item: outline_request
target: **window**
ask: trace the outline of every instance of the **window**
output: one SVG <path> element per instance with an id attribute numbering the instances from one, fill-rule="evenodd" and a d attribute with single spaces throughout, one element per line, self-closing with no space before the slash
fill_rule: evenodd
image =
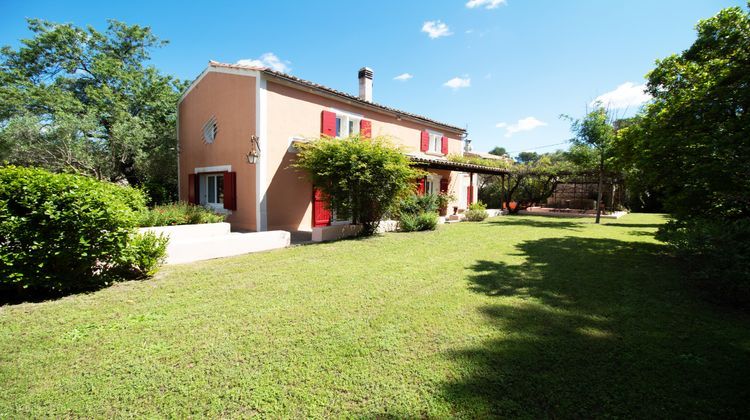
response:
<path id="1" fill-rule="evenodd" d="M 337 112 L 336 119 L 336 137 L 340 138 L 349 137 L 347 136 L 358 134 L 360 130 L 360 126 L 361 118 L 357 116 Z"/>
<path id="2" fill-rule="evenodd" d="M 434 153 L 442 153 L 442 133 L 429 132 L 429 146 L 428 151 Z"/>
<path id="3" fill-rule="evenodd" d="M 425 179 L 425 187 L 424 194 L 437 194 L 440 192 L 439 188 L 442 177 L 438 175 L 430 174 Z"/>
<path id="4" fill-rule="evenodd" d="M 209 144 L 213 143 L 215 139 L 218 132 L 218 128 L 217 123 L 215 117 L 211 117 L 203 126 L 203 139 L 204 143 Z"/>
<path id="5" fill-rule="evenodd" d="M 208 174 L 203 176 L 202 175 L 201 192 L 201 203 L 214 207 L 223 207 L 224 197 L 224 183 L 223 174 Z"/>

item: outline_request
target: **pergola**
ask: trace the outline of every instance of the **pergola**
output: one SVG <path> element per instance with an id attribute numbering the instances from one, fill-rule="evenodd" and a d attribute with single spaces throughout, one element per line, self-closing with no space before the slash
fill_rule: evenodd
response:
<path id="1" fill-rule="evenodd" d="M 470 175 L 470 183 L 469 187 L 473 192 L 474 182 L 474 174 L 496 175 L 505 176 L 510 172 L 501 168 L 474 164 L 451 161 L 443 159 L 437 159 L 427 158 L 420 156 L 408 155 L 413 165 L 431 169 L 449 170 L 454 171 L 468 172 Z"/>

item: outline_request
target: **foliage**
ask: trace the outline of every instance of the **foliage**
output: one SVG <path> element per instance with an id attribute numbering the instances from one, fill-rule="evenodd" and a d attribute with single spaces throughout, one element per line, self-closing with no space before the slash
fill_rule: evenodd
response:
<path id="1" fill-rule="evenodd" d="M 484 166 L 503 169 L 507 169 L 512 167 L 513 163 L 508 161 L 504 159 L 487 159 L 478 157 L 474 157 L 466 156 L 456 154 L 448 155 L 448 159 L 453 162 L 471 164 Z"/>
<path id="2" fill-rule="evenodd" d="M 436 229 L 438 218 L 437 212 L 440 208 L 440 195 L 430 194 L 413 194 L 406 197 L 400 201 L 395 215 L 399 221 L 399 227 L 401 231 L 409 232 L 413 231 L 432 230 Z"/>
<path id="3" fill-rule="evenodd" d="M 464 214 L 467 221 L 482 221 L 486 219 L 489 215 L 486 210 L 487 206 L 482 201 L 478 201 L 469 205 L 469 208 Z"/>
<path id="4" fill-rule="evenodd" d="M 710 18 L 700 21 L 697 26 L 697 37 L 692 46 L 680 54 L 657 61 L 656 68 L 648 74 L 647 90 L 653 97 L 652 103 L 624 129 L 618 147 L 620 157 L 634 178 L 639 179 L 644 188 L 664 198 L 664 207 L 676 220 L 660 233 L 692 269 L 689 273 L 708 288 L 731 302 L 748 301 L 748 227 L 750 216 L 750 109 L 750 13 L 739 7 L 730 7 Z"/>
<path id="5" fill-rule="evenodd" d="M 129 260 L 123 258 L 140 214 L 145 208 L 143 193 L 135 189 L 72 174 L 54 174 L 41 169 L 12 167 L 0 167 L 0 287 L 5 293 L 28 297 L 37 294 L 57 294 L 96 288 L 112 280 L 112 273 L 126 271 Z M 147 244 L 138 243 L 139 249 L 146 251 Z M 140 251 L 133 250 L 133 256 Z"/>
<path id="6" fill-rule="evenodd" d="M 412 192 L 414 187 L 414 181 L 422 172 L 411 167 L 408 157 L 384 137 L 370 139 L 353 136 L 345 139 L 335 139 L 324 137 L 301 145 L 297 162 L 294 166 L 305 171 L 315 186 L 323 191 L 329 198 L 329 205 L 336 213 L 338 217 L 351 219 L 353 224 L 363 224 L 362 235 L 372 235 L 385 214 L 392 210 L 399 200 Z"/>
<path id="7" fill-rule="evenodd" d="M 119 261 L 117 265 L 120 276 L 133 279 L 146 278 L 155 275 L 159 267 L 164 261 L 166 257 L 166 250 L 169 240 L 168 236 L 160 235 L 147 231 L 143 233 L 135 233 L 131 234 L 128 245 L 122 253 Z"/>
<path id="8" fill-rule="evenodd" d="M 437 195 L 437 205 L 438 209 L 446 209 L 449 203 L 453 202 L 456 200 L 456 196 L 453 194 L 446 192 L 439 192 Z"/>
<path id="9" fill-rule="evenodd" d="M 525 151 L 519 153 L 516 159 L 517 163 L 527 164 L 535 162 L 540 158 L 540 155 L 536 152 L 531 152 Z"/>
<path id="10" fill-rule="evenodd" d="M 665 208 L 679 219 L 687 219 L 695 215 L 732 220 L 750 217 L 750 136 L 750 115 L 747 111 L 750 103 L 750 14 L 737 6 L 723 10 L 714 17 L 698 22 L 697 39 L 691 47 L 679 55 L 674 55 L 658 61 L 655 69 L 648 74 L 647 90 L 655 98 L 634 125 L 626 129 L 628 157 L 645 181 L 659 187 L 665 198 Z"/>
<path id="11" fill-rule="evenodd" d="M 153 66 L 149 66 L 150 51 L 167 44 L 153 35 L 150 28 L 110 20 L 106 31 L 100 32 L 92 27 L 80 28 L 70 24 L 59 24 L 31 18 L 27 23 L 34 38 L 22 40 L 20 48 L 3 47 L 0 51 L 0 160 L 24 166 L 39 166 L 51 170 L 77 173 L 117 182 L 124 180 L 134 186 L 149 184 L 153 202 L 172 201 L 176 194 L 176 105 L 181 91 L 186 87 L 186 83 L 159 73 Z"/>
<path id="12" fill-rule="evenodd" d="M 434 212 L 420 212 L 418 213 L 402 213 L 399 220 L 399 229 L 404 232 L 422 231 L 429 230 L 435 230 L 438 223 L 438 215 Z"/>
<path id="13" fill-rule="evenodd" d="M 657 238 L 670 244 L 677 255 L 685 260 L 692 277 L 699 282 L 703 289 L 711 293 L 714 298 L 738 305 L 750 308 L 750 219 L 727 220 L 694 218 L 686 220 L 674 220 L 658 231 Z"/>
<path id="14" fill-rule="evenodd" d="M 506 148 L 498 146 L 496 146 L 491 150 L 487 153 L 499 156 L 505 156 L 507 153 Z"/>
<path id="15" fill-rule="evenodd" d="M 214 212 L 208 208 L 183 202 L 169 204 L 156 206 L 141 213 L 139 221 L 139 226 L 144 227 L 194 224 L 213 223 L 224 222 L 225 216 Z"/>
<path id="16" fill-rule="evenodd" d="M 436 212 L 439 208 L 439 196 L 432 194 L 412 194 L 400 200 L 399 204 L 395 213 L 397 218 L 400 214 L 416 214 L 426 212 Z"/>
<path id="17" fill-rule="evenodd" d="M 596 205 L 596 224 L 600 223 L 603 182 L 607 161 L 611 156 L 613 152 L 616 135 L 615 125 L 612 120 L 610 112 L 598 103 L 596 108 L 586 114 L 583 119 L 577 120 L 567 117 L 571 122 L 571 131 L 575 132 L 575 137 L 571 141 L 580 147 L 591 147 L 596 153 L 598 162 L 597 169 L 599 182 L 598 183 Z M 580 149 L 575 152 L 582 151 L 586 149 Z"/>

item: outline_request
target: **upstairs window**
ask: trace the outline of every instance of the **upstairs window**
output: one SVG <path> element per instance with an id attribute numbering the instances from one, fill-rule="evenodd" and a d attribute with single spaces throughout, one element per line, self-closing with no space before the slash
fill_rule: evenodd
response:
<path id="1" fill-rule="evenodd" d="M 212 144 L 215 140 L 218 133 L 218 128 L 217 123 L 215 117 L 211 117 L 203 126 L 203 139 L 204 143 L 208 144 Z"/>
<path id="2" fill-rule="evenodd" d="M 336 137 L 340 138 L 344 138 L 349 136 L 358 134 L 360 130 L 360 124 L 361 118 L 357 116 L 336 112 Z"/>
<path id="3" fill-rule="evenodd" d="M 429 146 L 428 151 L 432 153 L 441 153 L 442 141 L 442 134 L 434 132 L 429 132 Z"/>

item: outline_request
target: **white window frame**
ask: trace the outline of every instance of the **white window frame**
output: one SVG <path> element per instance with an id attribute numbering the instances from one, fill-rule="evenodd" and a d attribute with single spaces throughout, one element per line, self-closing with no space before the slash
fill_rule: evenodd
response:
<path id="1" fill-rule="evenodd" d="M 428 129 L 429 140 L 427 153 L 440 155 L 443 156 L 442 149 L 442 137 L 445 135 L 442 133 L 433 131 Z"/>
<path id="2" fill-rule="evenodd" d="M 336 114 L 336 126 L 335 138 L 345 138 L 351 135 L 358 134 L 360 131 L 360 125 L 362 120 L 364 119 L 362 115 L 355 114 L 335 109 L 330 110 Z M 340 120 L 340 129 L 338 128 Z M 349 126 L 351 122 L 352 127 Z"/>
<path id="3" fill-rule="evenodd" d="M 204 173 L 199 175 L 200 179 L 200 200 L 201 204 L 214 210 L 220 211 L 224 211 L 223 193 L 222 196 L 222 200 L 218 202 L 218 178 L 222 177 L 222 191 L 223 189 L 223 181 L 224 173 Z M 214 186 L 214 197 L 210 197 L 209 196 L 209 183 L 212 182 Z M 212 198 L 217 201 L 214 202 L 208 201 Z"/>
<path id="4" fill-rule="evenodd" d="M 442 176 L 435 174 L 430 174 L 425 177 L 425 189 L 424 194 L 438 194 L 440 191 L 440 183 L 442 179 Z"/>

